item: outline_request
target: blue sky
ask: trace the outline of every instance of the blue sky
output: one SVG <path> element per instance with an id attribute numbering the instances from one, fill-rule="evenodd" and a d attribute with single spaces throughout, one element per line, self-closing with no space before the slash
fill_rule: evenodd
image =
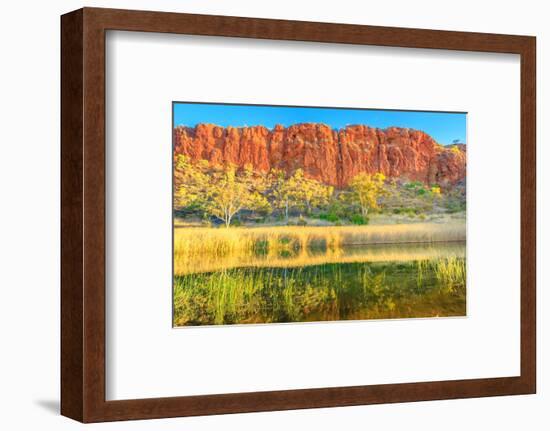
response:
<path id="1" fill-rule="evenodd" d="M 440 144 L 447 145 L 457 139 L 466 143 L 466 113 L 433 112 L 366 109 L 324 108 L 269 106 L 195 103 L 174 102 L 174 126 L 183 125 L 193 127 L 199 123 L 210 123 L 225 127 L 230 126 L 236 127 L 262 125 L 271 129 L 277 124 L 287 126 L 298 123 L 315 122 L 324 123 L 336 129 L 355 124 L 364 124 L 372 127 L 385 128 L 392 126 L 403 127 L 421 130 L 429 134 Z"/>

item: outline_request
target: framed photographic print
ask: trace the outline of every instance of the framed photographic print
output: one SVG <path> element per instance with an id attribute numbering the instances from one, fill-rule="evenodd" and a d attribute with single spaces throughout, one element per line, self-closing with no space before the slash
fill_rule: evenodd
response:
<path id="1" fill-rule="evenodd" d="M 535 37 L 122 10 L 86 8 L 62 16 L 62 127 L 61 414 L 85 422 L 138 419 L 535 393 L 536 384 L 535 245 Z"/>

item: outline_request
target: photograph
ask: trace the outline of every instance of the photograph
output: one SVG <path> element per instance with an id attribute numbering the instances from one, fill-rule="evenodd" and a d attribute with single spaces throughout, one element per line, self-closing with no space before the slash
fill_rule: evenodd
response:
<path id="1" fill-rule="evenodd" d="M 466 113 L 199 103 L 173 102 L 173 326 L 248 324 L 466 316 Z"/>

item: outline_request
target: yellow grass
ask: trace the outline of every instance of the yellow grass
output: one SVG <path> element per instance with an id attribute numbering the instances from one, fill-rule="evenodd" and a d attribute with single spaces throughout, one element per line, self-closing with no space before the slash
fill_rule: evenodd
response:
<path id="1" fill-rule="evenodd" d="M 445 241 L 464 241 L 466 233 L 464 220 L 459 220 L 443 224 L 429 223 L 419 223 L 392 225 L 324 227 L 294 226 L 286 226 L 247 228 L 175 228 L 174 233 L 174 271 L 176 275 L 240 266 L 303 266 L 334 262 L 343 263 L 363 261 L 413 260 L 439 257 L 437 249 L 430 250 L 423 247 L 415 252 L 384 248 L 377 251 L 376 247 L 356 253 L 349 252 L 349 247 L 343 252 L 343 246 L 386 244 L 421 243 L 433 243 Z"/>

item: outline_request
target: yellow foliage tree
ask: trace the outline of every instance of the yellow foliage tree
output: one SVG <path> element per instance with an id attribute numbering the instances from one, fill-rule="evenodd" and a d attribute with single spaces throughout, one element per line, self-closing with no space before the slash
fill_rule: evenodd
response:
<path id="1" fill-rule="evenodd" d="M 360 206 L 362 216 L 367 217 L 369 210 L 378 208 L 378 198 L 385 193 L 384 187 L 385 175 L 381 173 L 372 174 L 362 173 L 354 177 L 349 183 L 352 193 L 352 197 Z"/>
<path id="2" fill-rule="evenodd" d="M 278 169 L 274 169 L 268 174 L 269 191 L 269 195 L 272 200 L 274 207 L 283 211 L 286 219 L 288 221 L 290 208 L 296 207 L 305 210 L 309 215 L 314 207 L 316 207 L 328 204 L 334 189 L 330 186 L 326 186 L 312 179 L 306 178 L 302 169 L 297 169 L 292 176 L 287 179 L 284 171 Z"/>
<path id="3" fill-rule="evenodd" d="M 203 206 L 209 182 L 207 173 L 208 165 L 208 161 L 201 161 L 197 163 L 192 163 L 188 157 L 180 154 L 174 159 L 174 207 L 179 209 L 193 207 L 198 207 Z"/>
<path id="4" fill-rule="evenodd" d="M 290 188 L 287 181 L 285 171 L 278 169 L 272 169 L 269 173 L 268 177 L 269 189 L 269 195 L 272 200 L 274 207 L 277 209 L 283 210 L 287 221 L 288 221 L 288 217 L 290 202 Z"/>
<path id="5" fill-rule="evenodd" d="M 433 197 L 437 198 L 441 197 L 441 189 L 439 185 L 434 185 L 430 187 L 430 192 Z"/>
<path id="6" fill-rule="evenodd" d="M 255 179 L 251 169 L 245 168 L 241 173 L 237 173 L 235 166 L 230 165 L 210 175 L 210 182 L 207 192 L 207 198 L 205 209 L 208 213 L 224 222 L 225 226 L 229 227 L 234 216 L 240 211 L 245 209 L 252 210 L 269 210 L 269 204 L 266 199 L 261 193 L 262 181 Z"/>
<path id="7" fill-rule="evenodd" d="M 457 155 L 461 155 L 463 154 L 459 147 L 455 145 L 451 147 L 451 152 Z"/>
<path id="8" fill-rule="evenodd" d="M 312 179 L 306 178 L 302 169 L 297 169 L 294 173 L 288 180 L 285 185 L 285 190 L 287 198 L 287 206 L 289 202 L 301 209 L 305 210 L 307 214 L 311 213 L 313 207 L 327 205 L 333 193 L 333 187 L 324 185 L 319 182 Z M 288 217 L 288 209 L 287 211 L 287 219 Z"/>

